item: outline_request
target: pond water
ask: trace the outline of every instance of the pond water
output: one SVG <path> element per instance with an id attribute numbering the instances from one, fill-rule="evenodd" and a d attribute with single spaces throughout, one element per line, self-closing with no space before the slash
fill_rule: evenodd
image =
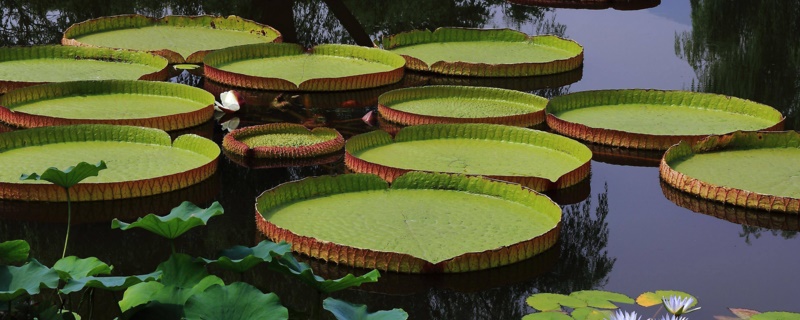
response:
<path id="1" fill-rule="evenodd" d="M 800 312 L 800 256 L 799 217 L 743 210 L 700 201 L 661 185 L 656 167 L 658 154 L 595 147 L 591 180 L 565 199 L 578 203 L 565 206 L 561 240 L 557 247 L 536 259 L 498 269 L 450 276 L 419 276 L 384 274 L 378 283 L 334 294 L 346 300 L 366 304 L 372 309 L 404 308 L 413 319 L 517 319 L 533 311 L 523 300 L 532 293 L 603 289 L 633 295 L 661 289 L 686 291 L 699 298 L 702 309 L 689 315 L 693 319 L 709 319 L 716 315 L 730 315 L 726 307 Z M 372 38 L 409 29 L 440 26 L 509 27 L 529 34 L 554 33 L 577 41 L 585 47 L 585 62 L 581 72 L 540 79 L 521 79 L 498 84 L 550 97 L 576 91 L 625 88 L 681 89 L 728 94 L 771 105 L 784 113 L 788 130 L 797 128 L 800 91 L 800 3 L 792 1 L 665 0 L 657 7 L 635 11 L 566 9 L 513 6 L 500 1 L 345 1 L 354 16 Z M 115 266 L 116 275 L 150 272 L 169 255 L 169 245 L 147 232 L 110 230 L 107 220 L 116 215 L 129 220 L 149 212 L 165 214 L 184 199 L 204 204 L 219 200 L 227 213 L 211 220 L 208 226 L 191 231 L 177 242 L 178 250 L 195 256 L 214 257 L 217 251 L 238 244 L 251 246 L 261 239 L 253 221 L 254 198 L 261 192 L 280 183 L 310 176 L 344 173 L 341 158 L 323 165 L 250 169 L 221 156 L 218 174 L 200 185 L 162 197 L 78 205 L 73 209 L 84 223 L 74 226 L 69 251 L 76 256 L 95 256 Z M 354 42 L 322 1 L 296 1 L 292 12 L 259 8 L 259 1 L 150 1 L 132 2 L 68 1 L 2 2 L 0 45 L 57 43 L 65 26 L 96 16 L 136 12 L 150 15 L 211 13 L 236 14 L 278 25 L 294 20 L 297 41 L 306 45 L 329 42 Z M 246 108 L 239 114 L 242 125 L 270 122 L 292 122 L 336 127 L 347 137 L 374 129 L 363 124 L 359 118 L 374 107 L 375 97 L 388 88 L 313 95 L 249 92 Z M 21 238 L 31 243 L 32 255 L 50 266 L 59 257 L 65 226 L 57 222 L 65 205 L 0 201 L 0 241 Z M 240 275 L 222 273 L 227 281 L 244 281 L 278 294 L 297 319 L 314 318 L 317 294 L 302 283 L 261 269 Z M 207 88 L 215 94 L 228 89 L 184 72 L 171 80 Z M 358 270 L 311 261 L 318 273 L 331 277 Z M 112 297 L 97 296 L 95 314 L 115 314 Z M 215 122 L 190 130 L 220 140 L 224 133 Z M 425 83 L 417 74 L 405 77 L 405 85 Z M 468 82 L 434 77 L 426 81 Z"/>

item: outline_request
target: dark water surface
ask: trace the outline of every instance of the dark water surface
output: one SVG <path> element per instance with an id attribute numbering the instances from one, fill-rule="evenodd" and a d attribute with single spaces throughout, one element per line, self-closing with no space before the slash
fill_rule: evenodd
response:
<path id="1" fill-rule="evenodd" d="M 590 183 L 565 198 L 578 204 L 565 205 L 561 242 L 556 248 L 532 260 L 498 269 L 450 276 L 419 276 L 384 274 L 379 283 L 335 294 L 349 301 L 367 304 L 372 309 L 404 308 L 415 319 L 518 319 L 532 311 L 523 300 L 532 293 L 603 289 L 635 296 L 643 292 L 666 289 L 685 291 L 699 297 L 701 310 L 689 316 L 693 319 L 710 319 L 715 315 L 729 315 L 727 307 L 800 312 L 800 246 L 798 218 L 726 207 L 689 197 L 660 184 L 653 153 L 631 153 L 609 148 L 597 148 Z M 500 1 L 343 1 L 372 38 L 414 28 L 446 26 L 508 27 L 531 34 L 554 33 L 576 40 L 586 48 L 583 71 L 541 79 L 521 79 L 489 84 L 537 93 L 547 97 L 585 90 L 625 88 L 679 89 L 728 94 L 772 105 L 786 114 L 788 129 L 798 128 L 798 94 L 800 90 L 800 3 L 794 1 L 664 0 L 658 7 L 636 11 L 565 9 L 513 6 Z M 77 205 L 74 210 L 85 223 L 74 226 L 69 252 L 80 257 L 95 256 L 115 266 L 115 275 L 148 273 L 169 256 L 169 245 L 147 232 L 110 230 L 108 220 L 116 215 L 130 219 L 149 212 L 164 214 L 183 199 L 205 204 L 218 199 L 226 209 L 225 215 L 212 219 L 208 227 L 193 230 L 177 241 L 178 250 L 195 256 L 214 257 L 217 251 L 237 244 L 252 245 L 261 239 L 253 221 L 254 198 L 264 190 L 284 182 L 311 176 L 344 173 L 341 158 L 324 165 L 259 169 L 243 167 L 222 156 L 218 173 L 202 185 L 162 197 Z M 40 1 L 20 2 L 0 0 L 0 45 L 56 43 L 66 26 L 96 16 L 136 12 L 150 15 L 211 13 L 236 14 L 275 24 L 292 17 L 291 13 L 259 8 L 258 2 L 131 1 L 127 3 L 91 1 Z M 376 96 L 389 88 L 351 92 L 312 95 L 248 92 L 248 105 L 238 115 L 244 125 L 271 122 L 292 122 L 336 127 L 346 136 L 371 130 L 359 118 L 374 107 Z M 50 266 L 59 256 L 64 234 L 64 224 L 43 221 L 59 220 L 65 205 L 0 201 L 0 241 L 21 238 L 31 243 L 32 255 Z M 240 275 L 221 273 L 227 281 L 244 281 L 277 293 L 296 319 L 314 318 L 317 294 L 301 283 L 262 269 Z M 355 42 L 321 1 L 298 1 L 293 8 L 297 40 L 307 45 L 329 42 Z M 172 80 L 203 87 L 216 94 L 228 89 L 185 73 Z M 357 270 L 311 261 L 318 273 L 334 278 Z M 447 82 L 466 83 L 470 80 L 408 75 L 404 85 Z M 95 314 L 115 315 L 112 301 L 97 297 Z M 193 130 L 220 141 L 223 131 L 214 123 Z"/>

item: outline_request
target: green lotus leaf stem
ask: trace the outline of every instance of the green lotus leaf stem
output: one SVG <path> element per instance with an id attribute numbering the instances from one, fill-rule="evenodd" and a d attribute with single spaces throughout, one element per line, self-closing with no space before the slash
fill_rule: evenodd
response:
<path id="1" fill-rule="evenodd" d="M 366 305 L 358 304 L 354 304 L 341 300 L 330 297 L 323 300 L 323 308 L 331 312 L 337 320 L 403 320 L 408 319 L 408 314 L 402 309 L 383 310 L 369 313 Z"/>
<path id="2" fill-rule="evenodd" d="M 184 308 L 186 319 L 190 320 L 211 319 L 244 320 L 256 319 L 263 320 L 279 320 L 288 319 L 288 309 L 282 306 L 277 295 L 273 293 L 264 294 L 258 289 L 246 283 L 237 282 L 226 286 L 213 286 L 203 292 L 192 296 L 188 299 Z"/>
<path id="3" fill-rule="evenodd" d="M 42 287 L 53 289 L 57 287 L 59 282 L 59 276 L 57 272 L 43 265 L 33 258 L 27 263 L 20 267 L 0 265 L 0 301 L 10 301 L 24 294 L 33 295 L 38 294 Z"/>
<path id="4" fill-rule="evenodd" d="M 71 202 L 69 189 L 73 186 L 86 179 L 93 176 L 98 176 L 100 170 L 107 169 L 106 163 L 102 160 L 95 165 L 90 164 L 86 162 L 81 162 L 75 166 L 71 166 L 63 170 L 53 167 L 48 168 L 40 175 L 36 173 L 26 174 L 21 175 L 20 180 L 45 180 L 61 187 L 65 190 L 68 210 L 68 214 L 67 229 L 61 258 L 65 258 L 71 227 Z"/>
<path id="5" fill-rule="evenodd" d="M 30 246 L 28 242 L 24 240 L 10 240 L 8 241 L 0 242 L 0 264 L 6 264 L 20 262 L 25 261 L 28 257 L 30 250 Z"/>
<path id="6" fill-rule="evenodd" d="M 206 225 L 209 219 L 215 216 L 223 214 L 224 210 L 217 200 L 207 208 L 203 209 L 188 201 L 184 201 L 181 205 L 172 209 L 168 215 L 164 216 L 158 216 L 152 213 L 131 223 L 122 222 L 117 219 L 112 220 L 112 229 L 116 229 L 127 230 L 133 228 L 142 228 L 165 238 L 173 240 L 193 228 L 202 225 Z M 175 252 L 174 245 L 171 249 Z"/>
<path id="7" fill-rule="evenodd" d="M 152 273 L 143 275 L 110 277 L 101 277 L 89 276 L 77 279 L 70 279 L 59 292 L 66 294 L 79 291 L 85 288 L 100 288 L 105 290 L 116 291 L 124 290 L 138 283 L 156 280 L 160 278 L 162 271 L 156 271 Z"/>
<path id="8" fill-rule="evenodd" d="M 222 251 L 218 259 L 214 260 L 206 259 L 201 259 L 207 264 L 215 264 L 226 269 L 238 272 L 243 272 L 262 262 L 271 262 L 273 259 L 273 255 L 282 256 L 287 253 L 291 252 L 291 245 L 285 242 L 277 243 L 265 240 L 253 247 L 235 246 Z"/>

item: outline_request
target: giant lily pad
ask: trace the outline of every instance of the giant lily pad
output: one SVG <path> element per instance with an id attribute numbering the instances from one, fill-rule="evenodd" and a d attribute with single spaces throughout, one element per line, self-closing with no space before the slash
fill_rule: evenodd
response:
<path id="1" fill-rule="evenodd" d="M 384 118 L 390 121 L 404 125 L 411 125 L 441 123 L 489 123 L 528 127 L 534 126 L 544 122 L 544 109 L 547 103 L 547 99 L 531 94 L 516 91 L 500 89 L 453 86 L 429 86 L 423 87 L 401 89 L 388 92 L 380 96 L 378 102 L 378 112 Z"/>
<path id="2" fill-rule="evenodd" d="M 800 139 L 800 133 L 793 131 L 785 132 L 741 132 L 720 136 L 710 136 L 694 145 L 684 142 L 674 146 L 665 153 L 660 166 L 660 176 L 668 184 L 680 190 L 703 198 L 744 207 L 796 214 L 800 213 Z"/>
<path id="3" fill-rule="evenodd" d="M 120 48 L 147 51 L 163 56 L 173 64 L 186 63 L 201 63 L 205 55 L 214 50 L 239 45 L 257 43 L 280 42 L 282 38 L 279 32 L 271 27 L 235 16 L 222 17 L 208 16 L 167 16 L 160 18 L 153 18 L 140 15 L 121 15 L 93 19 L 72 25 L 65 31 L 61 41 L 63 45 Z"/>
<path id="4" fill-rule="evenodd" d="M 383 48 L 401 55 L 406 59 L 406 68 L 418 71 L 427 71 L 449 75 L 491 77 L 515 77 L 553 74 L 576 69 L 583 63 L 583 48 L 576 42 L 549 35 L 530 37 L 524 33 L 507 29 L 484 29 L 440 28 L 434 31 L 412 31 L 383 38 Z"/>
<path id="5" fill-rule="evenodd" d="M 299 124 L 283 123 L 274 123 L 241 128 L 230 132 L 223 140 L 222 145 L 225 150 L 235 155 L 242 156 L 252 156 L 258 158 L 306 158 L 326 155 L 342 149 L 345 142 L 341 134 L 333 128 L 321 127 L 310 130 Z"/>
<path id="6" fill-rule="evenodd" d="M 0 97 L 0 121 L 19 127 L 34 127 L 88 123 L 102 123 L 151 127 L 165 130 L 177 130 L 199 125 L 211 119 L 213 115 L 214 97 L 204 90 L 174 83 L 124 80 L 107 80 L 103 81 L 86 81 L 53 83 L 14 90 Z"/>
<path id="7" fill-rule="evenodd" d="M 213 141 L 194 135 L 183 135 L 172 141 L 167 133 L 156 129 L 127 126 L 103 125 L 74 125 L 36 128 L 0 134 L 0 198 L 33 201 L 66 201 L 66 194 L 61 187 L 41 181 L 19 179 L 21 173 L 39 172 L 49 167 L 65 167 L 81 162 L 96 163 L 103 159 L 109 168 L 101 175 L 87 178 L 70 189 L 72 201 L 108 200 L 153 195 L 183 188 L 205 180 L 216 171 L 219 148 Z"/>
<path id="8" fill-rule="evenodd" d="M 17 47 L 0 48 L 0 95 L 12 89 L 43 83 L 85 80 L 104 80 L 111 79 L 134 80 L 165 80 L 168 74 L 167 60 L 162 57 L 143 52 L 102 48 L 69 47 L 49 45 L 45 46 Z"/>
<path id="9" fill-rule="evenodd" d="M 460 272 L 484 269 L 505 265 L 526 259 L 544 251 L 556 242 L 560 227 L 561 209 L 545 196 L 517 185 L 475 177 L 414 172 L 396 178 L 391 187 L 377 176 L 357 174 L 311 178 L 282 185 L 265 192 L 256 199 L 256 219 L 258 228 L 274 241 L 289 241 L 295 251 L 321 259 L 353 266 L 409 273 Z"/>
<path id="10" fill-rule="evenodd" d="M 555 131 L 567 136 L 587 141 L 619 147 L 656 150 L 666 150 L 672 145 L 681 141 L 695 142 L 711 134 L 724 134 L 739 130 L 779 130 L 783 128 L 784 118 L 779 111 L 765 105 L 742 99 L 714 94 L 678 91 L 645 90 L 633 89 L 631 90 L 606 90 L 579 92 L 552 98 L 547 107 L 547 123 Z"/>
<path id="11" fill-rule="evenodd" d="M 345 164 L 351 171 L 377 174 L 390 182 L 403 173 L 410 171 L 442 172 L 484 176 L 519 183 L 538 191 L 562 189 L 576 184 L 589 176 L 591 153 L 582 143 L 557 135 L 530 129 L 509 126 L 482 124 L 433 124 L 405 127 L 393 139 L 387 132 L 375 131 L 355 136 L 346 142 Z"/>
<path id="12" fill-rule="evenodd" d="M 308 50 L 297 44 L 270 43 L 239 46 L 219 50 L 206 56 L 204 70 L 207 78 L 224 84 L 247 88 L 274 90 L 331 91 L 362 89 L 391 84 L 400 81 L 403 75 L 404 59 L 396 54 L 375 48 L 370 48 L 348 45 L 332 44 L 320 45 Z"/>

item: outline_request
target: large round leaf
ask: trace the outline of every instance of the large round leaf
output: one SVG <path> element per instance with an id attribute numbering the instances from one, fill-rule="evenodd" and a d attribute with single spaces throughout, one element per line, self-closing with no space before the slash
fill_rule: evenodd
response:
<path id="1" fill-rule="evenodd" d="M 112 220 L 112 229 L 118 228 L 122 230 L 127 230 L 131 228 L 143 228 L 158 235 L 168 239 L 174 239 L 191 229 L 198 226 L 206 225 L 209 219 L 215 216 L 223 214 L 224 210 L 221 205 L 217 202 L 212 203 L 208 208 L 204 209 L 198 207 L 191 202 L 185 201 L 179 206 L 175 208 L 167 215 L 162 217 L 152 214 L 150 214 L 130 224 L 122 222 L 117 219 Z"/>
<path id="2" fill-rule="evenodd" d="M 7 264 L 11 263 L 20 262 L 26 260 L 30 251 L 30 246 L 27 241 L 21 240 L 10 240 L 8 241 L 0 242 L 0 264 Z"/>
<path id="3" fill-rule="evenodd" d="M 190 297 L 184 308 L 186 319 L 221 320 L 248 320 L 252 319 L 267 320 L 288 319 L 288 309 L 282 306 L 277 295 L 273 293 L 264 294 L 256 288 L 246 283 L 237 282 L 226 286 L 214 286 L 203 292 Z"/>
<path id="4" fill-rule="evenodd" d="M 546 197 L 517 185 L 479 178 L 454 175 L 413 172 L 395 179 L 391 188 L 376 175 L 342 175 L 335 177 L 319 177 L 282 185 L 263 193 L 257 200 L 257 225 L 272 241 L 286 241 L 292 243 L 293 250 L 322 259 L 354 266 L 404 272 L 459 272 L 491 268 L 526 259 L 545 250 L 554 244 L 560 228 L 561 209 Z"/>
<path id="5" fill-rule="evenodd" d="M 345 140 L 338 131 L 332 128 L 320 127 L 310 130 L 300 124 L 282 123 L 267 124 L 247 127 L 232 131 L 223 138 L 222 146 L 225 150 L 235 155 L 244 157 L 248 156 L 273 159 L 286 158 L 290 159 L 316 157 L 332 153 L 341 150 L 344 146 Z"/>
<path id="6" fill-rule="evenodd" d="M 586 301 L 565 295 L 549 293 L 538 293 L 533 295 L 532 295 L 526 299 L 527 304 L 539 311 L 560 311 L 562 307 L 576 308 L 585 307 L 587 306 Z"/>
<path id="7" fill-rule="evenodd" d="M 79 279 L 100 274 L 111 274 L 112 267 L 94 257 L 92 257 L 81 259 L 74 256 L 68 256 L 57 261 L 54 265 L 52 269 L 57 272 L 62 280 L 67 281 L 73 279 Z"/>
<path id="8" fill-rule="evenodd" d="M 53 288 L 57 287 L 59 280 L 58 274 L 53 270 L 43 265 L 33 258 L 31 261 L 20 267 L 0 265 L 0 301 L 9 301 L 18 297 L 24 294 L 32 295 L 40 293 L 40 287 Z"/>
<path id="9" fill-rule="evenodd" d="M 633 304 L 635 300 L 623 294 L 600 290 L 583 290 L 572 292 L 569 296 L 586 301 L 588 306 L 591 307 L 606 309 L 615 309 L 619 308 L 612 302 L 616 302 L 628 304 Z"/>
<path id="10" fill-rule="evenodd" d="M 63 45 L 121 48 L 148 51 L 164 56 L 172 63 L 201 63 L 205 55 L 214 50 L 244 44 L 281 41 L 281 34 L 271 27 L 235 16 L 222 17 L 208 16 L 166 16 L 159 18 L 153 18 L 140 15 L 119 15 L 93 19 L 72 25 L 65 31 L 61 41 Z"/>

